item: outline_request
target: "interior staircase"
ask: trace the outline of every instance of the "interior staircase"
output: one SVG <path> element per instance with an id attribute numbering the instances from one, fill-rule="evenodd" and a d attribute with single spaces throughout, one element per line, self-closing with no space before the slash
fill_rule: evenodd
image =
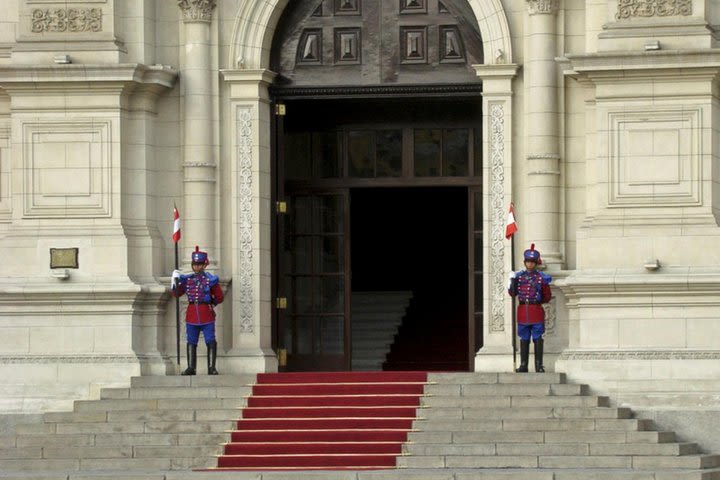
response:
<path id="1" fill-rule="evenodd" d="M 386 357 L 412 296 L 412 291 L 362 291 L 364 292 L 352 292 L 352 369 L 356 371 L 370 371 L 381 370 Z"/>
<path id="2" fill-rule="evenodd" d="M 411 301 L 398 332 L 383 365 L 383 370 L 400 371 L 464 371 L 468 370 L 467 303 L 451 302 L 451 305 L 461 305 L 453 309 L 440 300 L 448 294 L 438 293 L 440 299 L 429 295 L 416 295 Z"/>
<path id="3" fill-rule="evenodd" d="M 350 372 L 342 373 L 285 373 L 254 376 L 138 377 L 128 389 L 104 389 L 100 400 L 75 402 L 74 412 L 45 414 L 43 424 L 19 426 L 16 435 L 0 439 L 0 479 L 80 480 L 101 479 L 146 480 L 225 479 L 282 480 L 299 477 L 329 480 L 429 479 L 441 480 L 720 480 L 720 455 L 702 453 L 696 444 L 677 441 L 673 432 L 657 431 L 650 420 L 633 418 L 632 410 L 612 407 L 607 397 L 589 394 L 587 386 L 567 383 L 563 374 L 376 372 Z M 312 468 L 327 470 L 302 473 Z"/>

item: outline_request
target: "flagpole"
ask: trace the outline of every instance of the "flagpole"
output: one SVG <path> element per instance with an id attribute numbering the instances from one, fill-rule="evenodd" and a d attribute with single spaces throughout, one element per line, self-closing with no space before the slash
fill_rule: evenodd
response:
<path id="1" fill-rule="evenodd" d="M 180 300 L 179 296 L 175 296 L 176 316 L 176 342 L 177 364 L 180 365 Z M 179 269 L 179 261 L 178 246 L 178 242 L 174 242 L 175 271 Z"/>
<path id="2" fill-rule="evenodd" d="M 511 293 L 511 332 L 512 340 L 511 340 L 513 356 L 513 371 L 516 371 L 517 367 L 517 336 L 516 313 L 516 292 L 513 291 L 513 280 L 510 280 L 509 289 Z M 510 202 L 508 217 L 506 228 L 505 237 L 511 241 L 511 251 L 510 255 L 511 259 L 511 271 L 515 274 L 515 249 L 514 234 L 517 230 L 514 208 L 514 204 Z"/>
<path id="3" fill-rule="evenodd" d="M 513 362 L 513 371 L 517 370 L 517 335 L 516 328 L 517 330 L 516 319 L 516 295 L 511 296 L 512 301 L 511 316 L 512 328 L 511 326 L 512 334 L 512 340 Z M 515 261 L 514 250 L 515 252 L 514 243 L 514 234 L 511 238 L 511 270 L 515 273 Z"/>
<path id="4" fill-rule="evenodd" d="M 179 270 L 179 249 L 178 244 L 180 239 L 179 230 L 179 214 L 176 206 L 174 202 L 174 216 L 177 215 L 178 219 L 174 219 L 173 233 L 174 247 L 174 252 L 175 270 Z M 178 295 L 175 296 L 176 316 L 176 351 L 177 365 L 180 366 L 180 299 Z M 178 228 L 176 238 L 176 224 Z"/>

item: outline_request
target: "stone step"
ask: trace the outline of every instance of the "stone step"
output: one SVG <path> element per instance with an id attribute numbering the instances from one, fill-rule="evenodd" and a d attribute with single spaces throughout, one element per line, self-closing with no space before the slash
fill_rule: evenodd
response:
<path id="1" fill-rule="evenodd" d="M 698 454 L 698 444 L 690 443 L 644 444 L 624 444 L 578 443 L 569 444 L 555 443 L 534 443 L 512 442 L 506 443 L 498 441 L 482 443 L 478 442 L 468 443 L 412 443 L 404 445 L 403 452 L 414 456 L 485 455 L 511 456 L 516 455 L 555 456 L 675 456 Z"/>
<path id="2" fill-rule="evenodd" d="M 53 423 L 34 425 L 17 425 L 17 439 L 29 436 L 45 436 L 55 434 L 61 435 L 118 433 L 122 434 L 161 433 L 203 433 L 224 432 L 234 428 L 236 419 L 218 421 L 159 421 L 137 422 L 101 422 L 93 423 L 89 422 L 73 423 Z"/>
<path id="3" fill-rule="evenodd" d="M 113 388 L 103 388 L 101 391 L 101 399 L 126 399 L 137 400 L 148 399 L 171 399 L 186 398 L 202 400 L 212 398 L 234 398 L 243 397 L 249 395 L 252 390 L 250 386 L 230 386 L 208 387 L 164 387 L 155 386 L 151 387 Z"/>
<path id="4" fill-rule="evenodd" d="M 186 446 L 205 445 L 215 445 L 229 441 L 231 435 L 225 432 L 218 432 L 160 433 L 119 433 L 89 434 L 66 434 L 17 436 L 17 448 L 77 446 L 75 447 L 141 445 L 168 446 L 182 445 Z"/>
<path id="5" fill-rule="evenodd" d="M 568 431 L 572 432 L 583 431 L 639 431 L 651 429 L 652 421 L 644 419 L 493 419 L 480 419 L 470 422 L 464 420 L 442 419 L 427 419 L 421 418 L 413 422 L 413 428 L 419 431 L 449 431 L 453 432 L 476 431 L 539 431 L 543 432 L 560 431 Z M 419 415 L 423 415 L 422 409 Z"/>
<path id="6" fill-rule="evenodd" d="M 566 377 L 564 373 L 547 372 L 543 373 L 530 373 L 526 374 L 510 373 L 472 372 L 454 372 L 432 373 L 428 374 L 428 382 L 444 385 L 464 385 L 487 384 L 533 384 L 537 383 L 546 384 L 566 384 Z"/>
<path id="7" fill-rule="evenodd" d="M 182 422 L 195 421 L 199 422 L 214 421 L 233 421 L 239 419 L 241 415 L 241 410 L 237 408 L 231 409 L 186 410 L 159 410 L 147 412 L 123 411 L 117 411 L 107 412 L 107 422 L 113 422 Z"/>
<path id="8" fill-rule="evenodd" d="M 651 470 L 658 469 L 677 469 L 686 468 L 690 469 L 713 468 L 717 467 L 718 459 L 712 455 L 693 455 L 672 457 L 640 456 L 625 455 L 621 456 L 557 455 L 531 455 L 525 454 L 519 455 L 446 455 L 404 456 L 398 457 L 398 466 L 405 468 L 533 468 L 556 469 L 606 469 L 610 468 Z"/>
<path id="9" fill-rule="evenodd" d="M 526 432 L 520 431 L 462 431 L 458 432 L 444 431 L 413 431 L 408 434 L 408 441 L 414 443 L 443 443 L 448 444 L 457 443 L 461 444 L 478 443 L 537 443 L 560 444 L 590 443 L 611 444 L 658 444 L 675 442 L 675 432 L 641 431 L 637 432 L 623 431 L 592 431 L 572 432 L 562 431 L 552 432 L 530 431 Z"/>
<path id="10" fill-rule="evenodd" d="M 130 383 L 131 388 L 166 387 L 235 387 L 244 386 L 255 383 L 256 379 L 256 374 L 219 375 L 212 376 L 201 374 L 200 375 L 190 376 L 171 375 L 167 376 L 146 376 L 132 377 Z M 203 360 L 203 353 L 199 351 L 198 356 L 198 364 L 201 368 L 207 365 L 199 360 Z M 202 345 L 199 350 L 203 348 Z"/>
<path id="11" fill-rule="evenodd" d="M 587 389 L 587 385 L 571 384 L 558 384 L 544 383 L 540 384 L 504 383 L 499 383 L 495 384 L 472 384 L 468 385 L 456 384 L 428 384 L 425 388 L 425 395 L 448 396 L 467 396 L 471 397 L 487 395 L 492 396 L 535 396 L 552 395 L 561 396 L 582 395 L 586 393 Z"/>
<path id="12" fill-rule="evenodd" d="M 420 398 L 420 404 L 424 406 L 435 407 L 491 408 L 501 408 L 505 407 L 526 408 L 549 407 L 559 408 L 566 407 L 607 407 L 610 403 L 608 398 L 603 396 L 538 396 L 516 395 L 486 395 L 474 397 L 466 396 L 457 396 L 427 395 Z"/>
<path id="13" fill-rule="evenodd" d="M 628 408 L 616 408 L 598 407 L 594 408 L 572 407 L 535 407 L 515 408 L 511 407 L 497 408 L 434 407 L 421 410 L 421 416 L 426 419 L 464 419 L 509 418 L 582 418 L 629 419 L 632 415 L 632 411 Z"/>
<path id="14" fill-rule="evenodd" d="M 242 408 L 247 404 L 246 398 L 231 398 L 207 398 L 202 400 L 191 398 L 168 398 L 146 399 L 122 399 L 90 400 L 76 401 L 74 404 L 74 412 L 79 413 L 92 413 L 120 411 L 181 410 L 195 409 L 200 405 L 206 409 L 211 410 Z"/>

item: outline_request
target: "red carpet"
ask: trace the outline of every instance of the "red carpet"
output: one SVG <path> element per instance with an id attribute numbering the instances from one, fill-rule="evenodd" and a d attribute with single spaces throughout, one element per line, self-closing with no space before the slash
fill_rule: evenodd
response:
<path id="1" fill-rule="evenodd" d="M 396 460 L 411 428 L 427 378 L 427 372 L 322 372 L 259 374 L 256 384 L 229 443 L 218 460 L 218 470 L 357 470 L 395 468 Z"/>

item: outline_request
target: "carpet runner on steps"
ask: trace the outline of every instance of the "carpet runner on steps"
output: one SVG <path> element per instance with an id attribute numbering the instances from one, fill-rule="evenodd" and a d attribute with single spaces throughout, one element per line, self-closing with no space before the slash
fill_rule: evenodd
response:
<path id="1" fill-rule="evenodd" d="M 358 470 L 394 468 L 417 413 L 427 380 L 427 372 L 376 372 L 324 372 L 260 374 L 235 429 L 231 434 L 231 442 L 226 444 L 224 454 L 219 457 L 217 470 Z"/>

